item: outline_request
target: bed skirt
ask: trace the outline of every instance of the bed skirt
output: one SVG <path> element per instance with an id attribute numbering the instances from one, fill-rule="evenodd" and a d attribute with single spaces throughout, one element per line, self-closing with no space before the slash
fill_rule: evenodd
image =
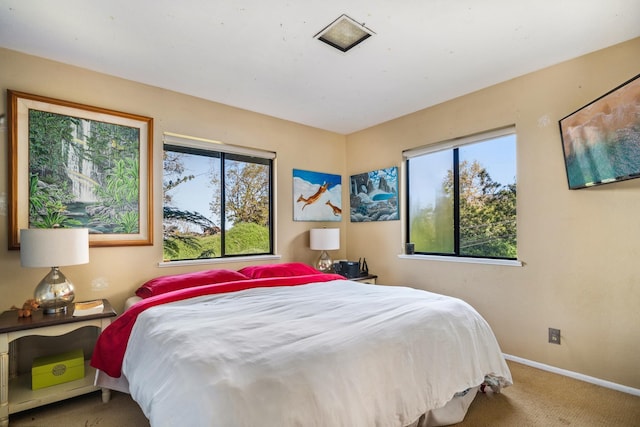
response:
<path id="1" fill-rule="evenodd" d="M 406 427 L 433 427 L 450 425 L 462 422 L 467 412 L 479 389 L 479 386 L 470 389 L 462 393 L 458 393 L 443 407 L 431 410 L 421 416 L 418 420 Z M 129 394 L 129 385 L 127 380 L 124 375 L 118 378 L 114 378 L 97 369 L 95 380 L 95 385 L 104 388 Z"/>
<path id="2" fill-rule="evenodd" d="M 428 427 L 445 426 L 459 423 L 463 421 L 467 412 L 480 387 L 474 387 L 463 393 L 459 393 L 443 407 L 431 410 L 424 414 L 415 422 L 407 427 Z"/>

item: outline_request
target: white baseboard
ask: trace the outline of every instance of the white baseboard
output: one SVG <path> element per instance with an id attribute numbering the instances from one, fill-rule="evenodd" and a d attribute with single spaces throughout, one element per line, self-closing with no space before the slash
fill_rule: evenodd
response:
<path id="1" fill-rule="evenodd" d="M 515 356 L 506 354 L 504 354 L 505 359 L 509 360 L 539 369 L 590 383 L 607 388 L 637 396 L 640 396 L 640 389 L 630 387 L 604 380 L 578 373 L 555 367 Z"/>

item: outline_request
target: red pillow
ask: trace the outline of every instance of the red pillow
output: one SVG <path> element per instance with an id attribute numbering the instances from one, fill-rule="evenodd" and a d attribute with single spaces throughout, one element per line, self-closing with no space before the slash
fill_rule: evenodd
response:
<path id="1" fill-rule="evenodd" d="M 145 283 L 136 290 L 136 295 L 142 298 L 146 298 L 176 290 L 193 287 L 217 283 L 229 282 L 242 280 L 246 280 L 249 278 L 243 274 L 236 271 L 224 269 L 212 269 L 203 271 L 158 277 L 150 280 Z"/>
<path id="2" fill-rule="evenodd" d="M 285 277 L 307 275 L 320 273 L 321 272 L 308 265 L 301 263 L 283 263 L 279 264 L 271 264 L 245 267 L 239 270 L 239 273 L 241 273 L 252 279 L 275 277 Z"/>

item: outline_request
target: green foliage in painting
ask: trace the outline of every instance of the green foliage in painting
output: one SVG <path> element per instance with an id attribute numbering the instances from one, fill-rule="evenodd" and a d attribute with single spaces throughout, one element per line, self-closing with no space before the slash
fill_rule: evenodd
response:
<path id="1" fill-rule="evenodd" d="M 30 175 L 29 202 L 29 226 L 47 228 L 57 226 L 66 227 L 87 226 L 92 232 L 129 234 L 139 232 L 139 129 L 131 127 L 84 119 L 37 110 L 29 110 L 29 171 Z"/>
<path id="2" fill-rule="evenodd" d="M 33 196 L 29 200 L 29 213 L 30 223 L 36 228 L 54 228 L 56 227 L 67 228 L 81 225 L 81 222 L 65 214 L 66 210 L 66 204 L 69 200 L 69 193 L 57 186 L 40 183 L 36 175 L 30 173 L 30 192 Z"/>
<path id="3" fill-rule="evenodd" d="M 97 211 L 95 217 L 104 225 L 112 226 L 115 232 L 126 234 L 137 233 L 139 229 L 139 201 L 138 197 L 139 193 L 139 167 L 138 163 L 135 159 L 127 158 L 116 160 L 109 172 L 105 178 L 105 185 L 95 188 L 96 195 L 101 199 L 101 209 Z"/>

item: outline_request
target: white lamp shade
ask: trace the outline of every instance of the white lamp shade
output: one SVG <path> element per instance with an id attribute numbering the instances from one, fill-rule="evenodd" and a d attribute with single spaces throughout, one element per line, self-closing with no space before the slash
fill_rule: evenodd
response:
<path id="1" fill-rule="evenodd" d="M 33 228 L 33 229 L 20 229 L 20 251 L 21 265 L 24 267 L 55 267 L 71 265 L 84 264 L 89 262 L 89 240 L 88 229 L 84 228 L 77 228 L 67 229 L 59 228 L 51 229 Z"/>
<path id="2" fill-rule="evenodd" d="M 340 247 L 340 229 L 336 228 L 321 228 L 317 229 L 310 229 L 310 248 L 313 250 L 338 250 Z"/>

